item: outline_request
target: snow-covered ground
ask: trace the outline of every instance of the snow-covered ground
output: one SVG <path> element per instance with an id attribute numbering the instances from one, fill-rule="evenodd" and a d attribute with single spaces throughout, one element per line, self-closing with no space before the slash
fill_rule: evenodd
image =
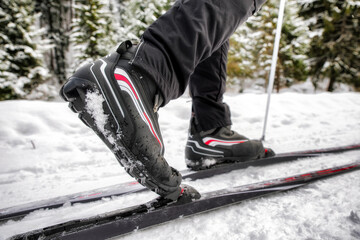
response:
<path id="1" fill-rule="evenodd" d="M 63 102 L 21 101 L 6 101 L 0 103 L 0 209 L 24 203 L 102 187 L 132 180 L 119 165 L 111 153 L 92 131 L 84 126 L 75 114 L 71 112 Z M 170 223 L 130 234 L 120 239 L 241 239 L 360 239 L 360 170 L 351 173 L 320 181 L 300 189 L 245 202 L 207 213 L 174 221 Z M 265 145 L 272 147 L 277 153 L 316 148 L 321 148 L 360 143 L 360 93 L 324 93 L 316 94 L 282 93 L 272 96 L 271 106 Z M 264 167 L 254 167 L 190 183 L 202 192 L 286 176 L 360 160 L 360 150 L 339 155 L 324 156 L 319 159 L 310 159 Z M 146 192 L 110 199 L 104 199 L 98 202 L 68 206 L 53 210 L 40 210 L 32 213 L 20 221 L 10 221 L 0 224 L 0 239 L 5 239 L 15 234 L 77 218 L 91 216 L 95 214 L 145 202 L 155 197 L 154 193 Z M 172 166 L 178 169 L 185 169 L 184 152 L 191 106 L 190 98 L 183 97 L 172 102 L 160 111 L 160 123 L 166 148 L 166 158 Z M 252 138 L 259 138 L 262 132 L 266 95 L 262 94 L 247 93 L 240 95 L 226 95 L 225 100 L 230 106 L 232 111 L 233 129 Z"/>

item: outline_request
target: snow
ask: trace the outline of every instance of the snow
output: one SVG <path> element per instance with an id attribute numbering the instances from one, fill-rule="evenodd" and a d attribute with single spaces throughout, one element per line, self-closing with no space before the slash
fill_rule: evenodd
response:
<path id="1" fill-rule="evenodd" d="M 107 186 L 132 180 L 121 167 L 112 154 L 95 134 L 80 121 L 75 113 L 69 110 L 65 102 L 21 101 L 2 101 L 0 105 L 1 116 L 0 121 L 0 209 L 30 202 Z M 119 239 L 248 239 L 360 239 L 360 171 L 355 171 L 347 174 L 316 182 L 300 189 L 244 202 L 206 213 L 181 219 L 149 229 L 135 232 Z M 265 145 L 272 147 L 277 153 L 360 143 L 360 93 L 331 93 L 307 94 L 292 92 L 285 92 L 272 95 L 270 112 Z M 352 162 L 360 159 L 360 150 L 337 155 L 333 155 L 264 167 L 253 167 L 210 178 L 187 183 L 204 192 L 277 178 Z M 52 210 L 41 210 L 31 213 L 22 220 L 0 223 L 0 239 L 5 239 L 16 234 L 77 218 L 89 216 L 145 202 L 155 197 L 155 193 L 145 192 L 86 204 L 66 205 L 61 208 Z M 185 168 L 184 151 L 192 101 L 187 97 L 182 97 L 169 103 L 166 107 L 160 110 L 160 124 L 166 149 L 165 157 L 172 166 L 180 170 Z M 262 132 L 264 113 L 267 98 L 265 94 L 248 93 L 239 95 L 226 94 L 225 99 L 232 111 L 233 129 L 251 138 L 259 138 Z M 98 97 L 89 94 L 89 101 Z M 95 106 L 93 113 L 101 111 Z M 104 117 L 98 120 L 103 125 Z"/>
<path id="2" fill-rule="evenodd" d="M 88 92 L 86 95 L 86 108 L 94 120 L 97 127 L 100 131 L 108 140 L 111 144 L 115 144 L 115 139 L 111 136 L 109 131 L 105 129 L 105 126 L 108 121 L 108 116 L 104 113 L 102 105 L 105 100 L 102 95 L 98 92 Z"/>

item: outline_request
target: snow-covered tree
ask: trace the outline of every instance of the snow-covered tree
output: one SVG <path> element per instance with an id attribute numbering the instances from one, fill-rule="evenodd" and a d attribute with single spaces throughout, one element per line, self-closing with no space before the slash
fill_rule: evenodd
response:
<path id="1" fill-rule="evenodd" d="M 360 5 L 358 1 L 348 0 L 314 0 L 312 1 L 306 1 L 302 3 L 301 15 L 309 19 L 312 36 L 311 47 L 308 54 L 311 59 L 311 73 L 313 77 L 313 85 L 317 87 L 318 82 L 324 79 L 328 78 L 329 82 L 327 90 L 332 92 L 335 88 L 335 82 L 353 83 L 356 87 L 360 88 Z"/>
<path id="2" fill-rule="evenodd" d="M 30 0 L 2 0 L 0 3 L 0 23 L 2 27 L 0 29 L 0 100 L 23 98 L 29 94 L 43 82 L 47 76 L 47 72 L 46 68 L 42 67 L 42 56 L 39 50 L 38 41 L 39 31 L 34 28 L 35 15 L 34 14 L 34 3 Z"/>
<path id="3" fill-rule="evenodd" d="M 107 5 L 100 0 L 77 0 L 74 5 L 76 17 L 73 20 L 73 27 L 71 39 L 73 44 L 76 46 L 74 48 L 75 52 L 74 57 L 76 58 L 75 65 L 76 67 L 82 62 L 93 61 L 100 57 L 107 55 L 117 43 L 117 33 L 112 21 L 112 17 Z"/>
<path id="4" fill-rule="evenodd" d="M 46 62 L 47 66 L 54 76 L 53 78 L 57 79 L 59 83 L 65 82 L 67 76 L 66 75 L 66 53 L 68 49 L 69 43 L 69 38 L 70 26 L 72 14 L 72 0 L 36 0 L 36 11 L 40 13 L 39 25 L 46 30 L 44 37 L 50 40 L 53 45 L 44 55 Z"/>
<path id="5" fill-rule="evenodd" d="M 282 29 L 281 43 L 278 58 L 277 71 L 283 74 L 277 74 L 275 84 L 277 91 L 284 86 L 299 81 L 305 81 L 308 76 L 307 58 L 306 53 L 309 47 L 308 27 L 305 23 L 304 19 L 298 15 L 300 9 L 296 0 L 288 0 L 286 3 L 284 18 Z"/>
<path id="6" fill-rule="evenodd" d="M 267 2 L 255 16 L 249 18 L 248 22 L 242 26 L 236 31 L 231 40 L 231 46 L 229 54 L 228 71 L 229 78 L 250 78 L 255 79 L 259 78 L 267 80 L 269 74 L 272 58 L 274 40 L 278 14 L 278 1 L 271 0 Z M 276 72 L 276 86 L 278 90 L 289 82 L 300 81 L 305 80 L 307 75 L 306 67 L 304 63 L 306 58 L 305 54 L 308 43 L 306 32 L 307 28 L 302 19 L 297 16 L 298 8 L 295 0 L 288 0 L 286 4 L 280 47 Z"/>
<path id="7" fill-rule="evenodd" d="M 126 29 L 126 31 L 133 34 L 132 38 L 138 39 L 143 33 L 145 29 L 159 17 L 165 13 L 171 6 L 175 0 L 151 0 L 147 1 L 139 0 L 127 0 L 123 2 L 123 7 L 124 11 L 122 15 L 122 21 L 123 25 Z"/>

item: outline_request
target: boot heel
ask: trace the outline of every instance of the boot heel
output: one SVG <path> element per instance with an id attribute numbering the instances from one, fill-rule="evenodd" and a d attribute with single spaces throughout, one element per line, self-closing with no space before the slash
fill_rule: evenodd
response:
<path id="1" fill-rule="evenodd" d="M 65 101 L 69 102 L 69 107 L 74 113 L 78 113 L 79 119 L 87 126 L 91 128 L 95 124 L 93 119 L 90 115 L 86 110 L 86 94 L 90 91 L 96 91 L 96 87 L 95 84 L 87 80 L 75 77 L 71 77 L 63 86 L 60 91 L 60 95 Z"/>

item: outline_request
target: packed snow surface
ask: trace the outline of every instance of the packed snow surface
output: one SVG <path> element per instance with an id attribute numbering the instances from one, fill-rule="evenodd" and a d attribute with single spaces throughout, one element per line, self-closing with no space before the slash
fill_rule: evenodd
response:
<path id="1" fill-rule="evenodd" d="M 0 101 L 0 209 L 26 203 L 116 184 L 132 180 L 122 168 L 112 154 L 95 134 L 80 121 L 76 115 L 67 108 L 67 104 L 62 102 L 20 101 Z M 195 216 L 181 219 L 149 229 L 135 232 L 119 239 L 214 239 L 252 239 L 256 240 L 273 239 L 360 239 L 360 171 L 355 171 L 350 173 L 319 181 L 299 189 L 252 200 Z M 278 153 L 360 143 L 360 93 L 337 93 L 303 94 L 290 92 L 272 95 L 271 106 L 265 145 L 271 147 Z M 302 173 L 352 162 L 360 159 L 360 150 L 347 153 L 297 161 L 263 167 L 253 167 L 189 183 L 200 191 L 204 192 Z M 13 235 L 74 219 L 81 218 L 145 202 L 157 196 L 155 193 L 145 192 L 84 204 L 66 205 L 58 209 L 35 211 L 21 220 L 0 223 L 0 239 L 5 239 Z M 184 151 L 192 101 L 186 96 L 172 102 L 160 111 L 160 123 L 166 149 L 165 157 L 171 165 L 180 170 L 185 168 Z M 225 100 L 231 107 L 232 113 L 233 129 L 251 138 L 261 138 L 266 100 L 266 94 L 247 93 L 239 95 L 226 95 Z M 93 113 L 101 111 L 94 105 Z"/>

